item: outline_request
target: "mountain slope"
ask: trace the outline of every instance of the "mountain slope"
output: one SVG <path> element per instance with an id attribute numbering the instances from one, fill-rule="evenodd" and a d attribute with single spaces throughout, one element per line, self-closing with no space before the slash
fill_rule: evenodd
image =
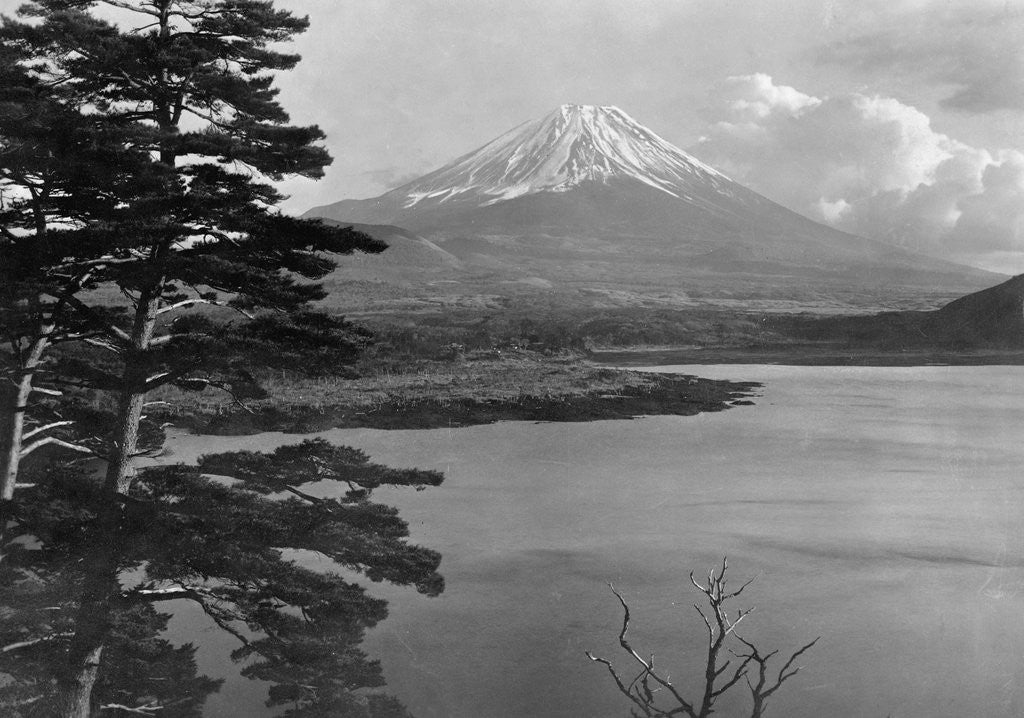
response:
<path id="1" fill-rule="evenodd" d="M 347 200 L 311 210 L 307 215 L 373 223 L 404 220 L 404 226 L 443 225 L 443 219 L 544 192 L 571 198 L 574 190 L 595 184 L 623 187 L 635 184 L 712 213 L 727 216 L 737 211 L 736 205 L 775 206 L 771 202 L 747 189 L 657 136 L 615 107 L 564 105 L 545 117 L 520 126 L 447 165 L 371 200 Z"/>
<path id="2" fill-rule="evenodd" d="M 741 287 L 789 277 L 803 284 L 883 287 L 892 283 L 967 291 L 990 285 L 1000 276 L 913 253 L 818 224 L 753 192 L 662 139 L 615 107 L 565 105 L 543 118 L 522 125 L 441 168 L 373 199 L 343 201 L 313 209 L 306 214 L 347 222 L 397 225 L 423 236 L 466 261 L 487 257 L 490 267 L 548 277 L 553 281 L 624 283 L 634 285 L 679 285 L 698 280 L 706 285 Z"/>
<path id="3" fill-rule="evenodd" d="M 407 267 L 414 266 L 423 269 L 448 268 L 453 269 L 461 267 L 461 262 L 452 254 L 429 240 L 396 226 L 355 223 L 343 223 L 356 230 L 367 234 L 388 244 L 387 250 L 379 254 L 366 254 L 356 253 L 346 259 L 346 263 L 362 268 L 393 267 Z M 334 220 L 325 220 L 328 224 L 339 225 L 344 224 Z"/>

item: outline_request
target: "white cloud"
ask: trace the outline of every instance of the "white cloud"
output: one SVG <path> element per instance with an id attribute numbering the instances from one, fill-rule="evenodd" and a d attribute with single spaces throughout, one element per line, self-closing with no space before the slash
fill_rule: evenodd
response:
<path id="1" fill-rule="evenodd" d="M 844 215 L 848 214 L 852 208 L 850 204 L 843 199 L 841 199 L 831 202 L 822 197 L 816 204 L 816 208 L 820 216 L 826 221 L 833 224 L 837 223 L 842 219 Z"/>
<path id="2" fill-rule="evenodd" d="M 958 205 L 960 212 L 953 229 L 952 237 L 963 245 L 981 247 L 995 251 L 1020 248 L 1024 234 L 1024 154 L 1017 151 L 1004 151 L 984 168 L 981 179 L 982 190 L 961 199 Z"/>
<path id="3" fill-rule="evenodd" d="M 774 82 L 765 74 L 731 77 L 724 82 L 711 115 L 712 123 L 693 153 L 774 200 L 813 218 L 855 233 L 886 240 L 914 250 L 990 267 L 995 254 L 1024 256 L 1024 154 L 1010 149 L 995 153 L 963 143 L 934 130 L 927 115 L 893 98 L 852 93 L 820 98 Z"/>
<path id="4" fill-rule="evenodd" d="M 724 90 L 732 112 L 749 120 L 758 120 L 777 112 L 797 116 L 804 110 L 821 104 L 821 100 L 803 93 L 791 87 L 775 85 L 769 75 L 761 73 L 751 75 L 731 77 L 726 80 Z"/>

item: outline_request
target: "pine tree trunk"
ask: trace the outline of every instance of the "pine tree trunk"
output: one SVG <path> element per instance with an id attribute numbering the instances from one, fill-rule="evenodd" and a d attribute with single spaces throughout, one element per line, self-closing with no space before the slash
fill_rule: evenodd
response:
<path id="1" fill-rule="evenodd" d="M 118 575 L 118 532 L 122 510 L 120 504 L 112 503 L 103 507 L 94 525 L 96 529 L 86 538 L 95 553 L 87 556 L 83 569 L 84 583 L 74 624 L 74 633 L 57 680 L 54 714 L 60 718 L 90 718 L 92 712 L 93 692 L 100 668 L 102 654 L 110 632 L 112 605 L 121 590 Z"/>
<path id="2" fill-rule="evenodd" d="M 103 648 L 103 644 L 90 647 L 82 654 L 72 657 L 79 665 L 77 672 L 70 673 L 59 680 L 57 688 L 56 715 L 60 718 L 90 718 L 92 711 L 92 695 L 99 669 Z"/>
<path id="3" fill-rule="evenodd" d="M 120 494 L 127 494 L 134 477 L 134 458 L 138 445 L 138 437 L 145 398 L 145 391 L 130 389 L 122 389 L 118 410 L 118 421 L 114 434 L 114 451 L 108 463 L 104 487 L 110 492 Z"/>
<path id="4" fill-rule="evenodd" d="M 14 494 L 23 444 L 25 416 L 36 370 L 49 343 L 49 336 L 45 334 L 35 340 L 21 369 L 21 374 L 13 391 L 6 397 L 9 401 L 3 408 L 8 423 L 4 425 L 4 433 L 0 443 L 2 447 L 2 465 L 0 465 L 0 500 L 6 502 L 11 500 Z"/>
<path id="5" fill-rule="evenodd" d="M 110 493 L 127 494 L 134 477 L 134 460 L 138 445 L 138 435 L 147 391 L 146 386 L 148 367 L 145 360 L 154 331 L 159 301 L 155 291 L 145 290 L 139 298 L 131 339 L 133 348 L 126 353 L 118 406 L 117 423 L 112 439 L 113 450 L 108 462 L 104 488 Z"/>

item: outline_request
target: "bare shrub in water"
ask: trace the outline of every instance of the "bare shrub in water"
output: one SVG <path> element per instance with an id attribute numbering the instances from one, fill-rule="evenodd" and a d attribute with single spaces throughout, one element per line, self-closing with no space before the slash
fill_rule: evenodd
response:
<path id="1" fill-rule="evenodd" d="M 631 716 L 651 718 L 686 716 L 690 718 L 706 718 L 713 713 L 716 701 L 742 681 L 748 686 L 752 702 L 750 718 L 763 718 L 767 701 L 787 681 L 802 669 L 794 664 L 797 659 L 817 643 L 820 636 L 792 653 L 777 673 L 769 671 L 769 662 L 779 654 L 777 649 L 764 654 L 752 643 L 739 636 L 735 629 L 754 609 L 739 610 L 731 617 L 727 604 L 740 595 L 753 579 L 731 592 L 726 590 L 728 561 L 724 558 L 720 569 L 711 569 L 703 585 L 690 573 L 690 581 L 704 596 L 708 605 L 706 609 L 695 603 L 694 607 L 703 620 L 707 631 L 707 654 L 703 682 L 703 694 L 698 701 L 688 700 L 672 682 L 668 673 L 655 668 L 653 653 L 647 659 L 633 647 L 627 637 L 630 620 L 629 606 L 619 592 L 609 584 L 624 611 L 622 626 L 618 638 L 621 648 L 639 668 L 639 672 L 627 681 L 610 660 L 585 652 L 589 659 L 606 667 L 620 693 L 632 702 Z M 728 652 L 732 657 L 722 662 L 723 652 Z M 726 643 L 739 643 L 735 648 Z"/>

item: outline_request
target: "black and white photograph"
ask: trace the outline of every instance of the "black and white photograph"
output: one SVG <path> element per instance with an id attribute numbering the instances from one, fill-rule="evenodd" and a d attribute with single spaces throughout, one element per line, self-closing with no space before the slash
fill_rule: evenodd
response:
<path id="1" fill-rule="evenodd" d="M 34 718 L 1021 718 L 1024 702 L 1024 0 L 0 0 L 0 717 Z"/>

